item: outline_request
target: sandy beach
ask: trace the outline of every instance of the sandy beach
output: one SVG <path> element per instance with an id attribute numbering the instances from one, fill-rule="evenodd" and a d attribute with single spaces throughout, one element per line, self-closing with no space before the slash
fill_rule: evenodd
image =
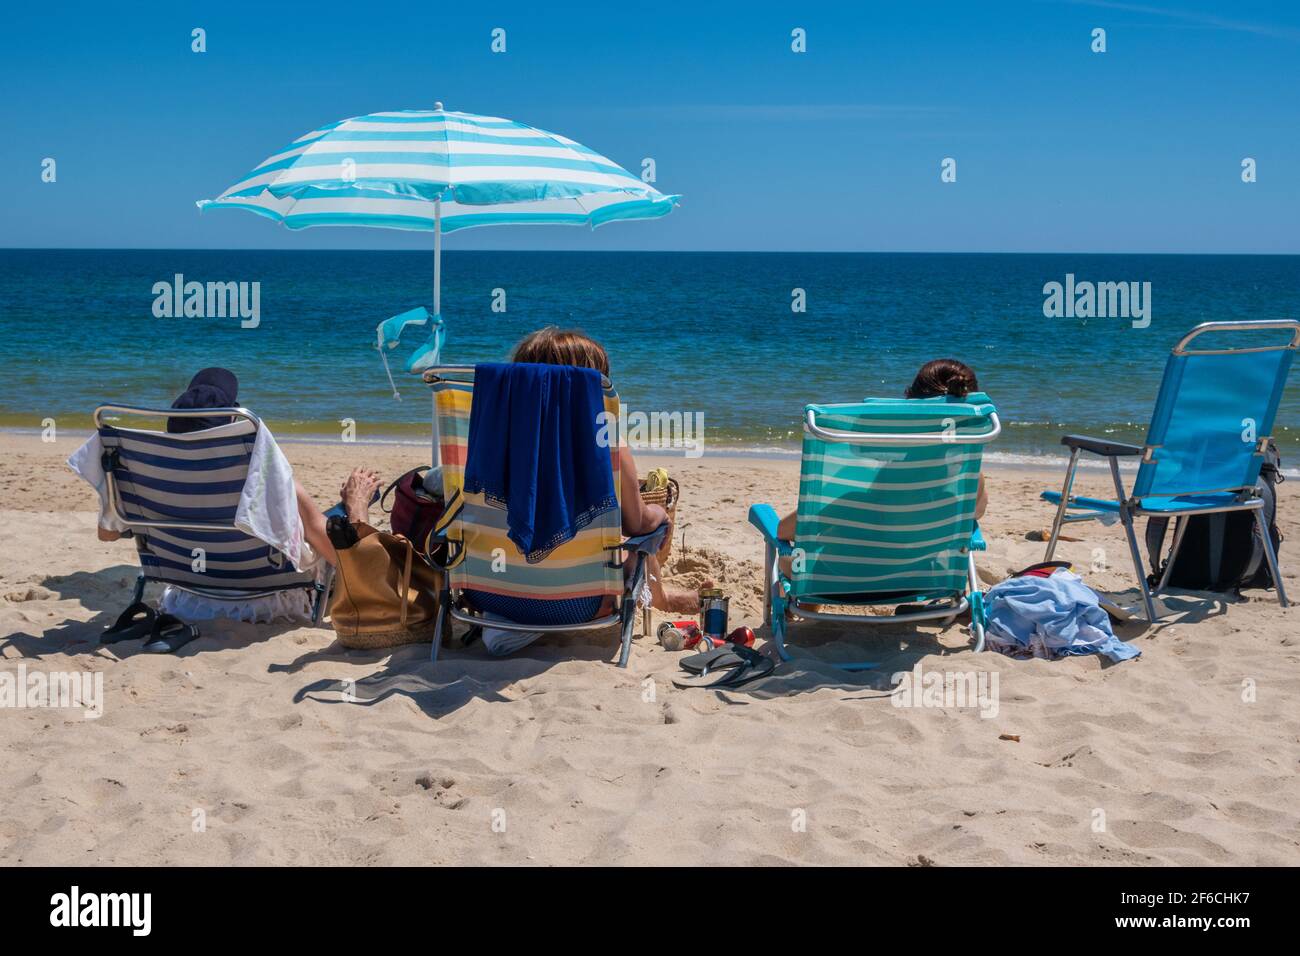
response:
<path id="1" fill-rule="evenodd" d="M 1050 662 L 971 653 L 965 628 L 795 626 L 798 659 L 752 687 L 726 692 L 674 689 L 678 656 L 639 636 L 628 670 L 613 667 L 616 635 L 545 639 L 510 659 L 490 660 L 480 646 L 448 651 L 432 666 L 424 644 L 385 653 L 344 651 L 328 629 L 214 623 L 176 656 L 139 654 L 139 643 L 100 648 L 96 636 L 128 602 L 137 570 L 132 544 L 95 540 L 94 494 L 63 466 L 79 436 L 0 435 L 0 498 L 10 537 L 0 553 L 0 668 L 103 673 L 103 716 L 93 720 L 73 710 L 0 709 L 0 864 L 954 864 L 1300 864 L 1300 657 L 1295 612 L 1260 590 L 1239 601 L 1189 593 L 1168 597 L 1169 618 L 1154 630 L 1130 625 L 1119 632 L 1143 651 L 1140 659 L 1113 666 L 1094 656 Z M 751 502 L 794 503 L 797 461 L 715 456 L 686 461 L 641 455 L 643 468 L 664 463 L 684 487 L 670 579 L 691 586 L 710 576 L 732 595 L 732 623 L 761 629 L 760 540 L 745 520 Z M 1040 558 L 1051 511 L 1036 493 L 1059 484 L 1060 471 L 1002 467 L 986 472 L 991 502 L 981 566 L 990 583 Z M 420 462 L 414 446 L 285 443 L 284 449 L 307 488 L 327 507 L 350 466 L 367 463 L 390 477 Z M 890 674 L 922 669 L 985 672 L 998 678 L 998 709 L 895 707 L 889 698 Z M 1096 586 L 1135 597 L 1122 531 L 1094 524 L 1073 526 L 1059 553 Z M 1290 481 L 1280 487 L 1283 573 L 1295 599 L 1300 503 Z M 848 675 L 826 662 L 853 656 L 880 659 L 879 671 Z M 1108 477 L 1089 471 L 1079 489 L 1106 494 Z"/>

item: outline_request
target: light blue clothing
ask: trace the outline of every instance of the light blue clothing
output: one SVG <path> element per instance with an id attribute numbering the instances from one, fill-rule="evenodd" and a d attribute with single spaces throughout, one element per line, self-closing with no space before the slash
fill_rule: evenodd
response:
<path id="1" fill-rule="evenodd" d="M 1100 652 L 1114 663 L 1139 656 L 1141 651 L 1115 637 L 1107 614 L 1100 606 L 1097 595 L 1076 575 L 1062 568 L 1049 577 L 1025 575 L 1002 582 L 990 589 L 986 597 L 988 617 L 987 644 L 990 649 L 1015 656 L 1031 656 L 1051 658 Z"/>
<path id="2" fill-rule="evenodd" d="M 500 620 L 508 620 L 494 614 L 483 612 L 484 623 L 481 634 L 484 646 L 493 657 L 503 657 L 513 653 L 534 642 L 543 636 L 543 632 L 533 631 L 515 631 L 491 626 L 492 622 Z"/>

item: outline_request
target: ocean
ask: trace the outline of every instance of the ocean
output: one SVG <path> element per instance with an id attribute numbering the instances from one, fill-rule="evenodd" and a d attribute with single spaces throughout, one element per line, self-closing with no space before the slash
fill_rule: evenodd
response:
<path id="1" fill-rule="evenodd" d="M 543 325 L 578 326 L 601 341 L 610 353 L 615 384 L 629 410 L 699 413 L 709 451 L 789 452 L 798 448 L 802 406 L 900 394 L 923 361 L 954 357 L 972 366 L 1005 422 L 993 457 L 1014 460 L 1060 453 L 1060 434 L 1081 432 L 1141 441 L 1168 351 L 1186 329 L 1209 320 L 1300 316 L 1300 256 L 546 252 L 454 251 L 444 252 L 442 307 L 448 330 L 444 362 L 501 361 L 520 336 Z M 390 358 L 402 397 L 394 399 L 374 345 L 377 322 L 417 305 L 431 305 L 432 254 L 400 251 L 0 250 L 0 354 L 4 354 L 0 426 L 38 428 L 47 417 L 72 430 L 90 428 L 90 409 L 102 402 L 167 405 L 198 367 L 224 364 L 241 378 L 241 400 L 281 434 L 339 437 L 341 419 L 355 420 L 357 439 L 416 439 L 428 435 L 430 405 L 422 383 L 400 369 L 424 333 L 411 328 Z M 259 323 L 245 329 L 238 317 L 157 317 L 154 284 L 185 281 L 258 283 Z M 1066 281 L 1151 283 L 1148 318 L 1044 317 L 1045 283 Z M 1287 465 L 1297 462 L 1300 384 L 1293 375 L 1275 431 Z"/>

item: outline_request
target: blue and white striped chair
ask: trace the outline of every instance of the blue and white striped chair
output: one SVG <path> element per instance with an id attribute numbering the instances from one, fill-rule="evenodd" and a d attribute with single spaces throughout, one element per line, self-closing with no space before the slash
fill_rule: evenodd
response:
<path id="1" fill-rule="evenodd" d="M 111 508 L 135 539 L 142 570 L 136 584 L 134 602 L 141 602 L 147 581 L 162 583 L 215 600 L 243 601 L 285 590 L 306 589 L 312 601 L 312 621 L 319 624 L 328 598 L 329 578 L 318 582 L 315 573 L 296 571 L 282 552 L 236 528 L 234 521 L 246 479 L 253 447 L 261 421 L 244 408 L 177 410 L 104 405 L 95 409 L 94 422 L 103 446 L 103 465 Z M 105 421 L 106 416 L 147 418 L 182 417 L 228 417 L 233 423 L 196 432 L 172 434 L 152 429 L 122 427 Z"/>

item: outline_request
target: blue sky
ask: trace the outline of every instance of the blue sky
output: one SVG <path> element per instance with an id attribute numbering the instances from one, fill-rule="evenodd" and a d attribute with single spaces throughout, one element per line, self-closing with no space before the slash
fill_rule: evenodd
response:
<path id="1" fill-rule="evenodd" d="M 448 238 L 447 248 L 1298 253 L 1300 241 L 1300 4 L 1165 2 L 845 3 L 639 4 L 316 2 L 309 4 L 245 3 L 13 4 L 6 7 L 0 50 L 5 136 L 0 141 L 0 247 L 429 248 L 428 234 L 337 227 L 291 232 L 259 217 L 234 211 L 197 212 L 193 200 L 214 196 L 288 141 L 328 121 L 374 111 L 433 106 L 507 117 L 565 134 L 638 172 L 643 156 L 656 159 L 659 189 L 684 195 L 682 207 L 665 219 L 600 228 L 516 227 L 470 230 Z M 58 182 L 41 183 L 40 163 L 47 156 L 58 160 Z M 1242 157 L 1257 159 L 1258 183 L 1241 183 Z M 957 183 L 940 182 L 940 161 L 957 159 Z M 207 30 L 207 53 L 190 52 L 192 28 Z M 494 27 L 507 30 L 507 53 L 489 50 Z M 794 27 L 807 30 L 807 53 L 790 51 Z M 1107 30 L 1107 53 L 1090 51 L 1094 27 Z"/>

